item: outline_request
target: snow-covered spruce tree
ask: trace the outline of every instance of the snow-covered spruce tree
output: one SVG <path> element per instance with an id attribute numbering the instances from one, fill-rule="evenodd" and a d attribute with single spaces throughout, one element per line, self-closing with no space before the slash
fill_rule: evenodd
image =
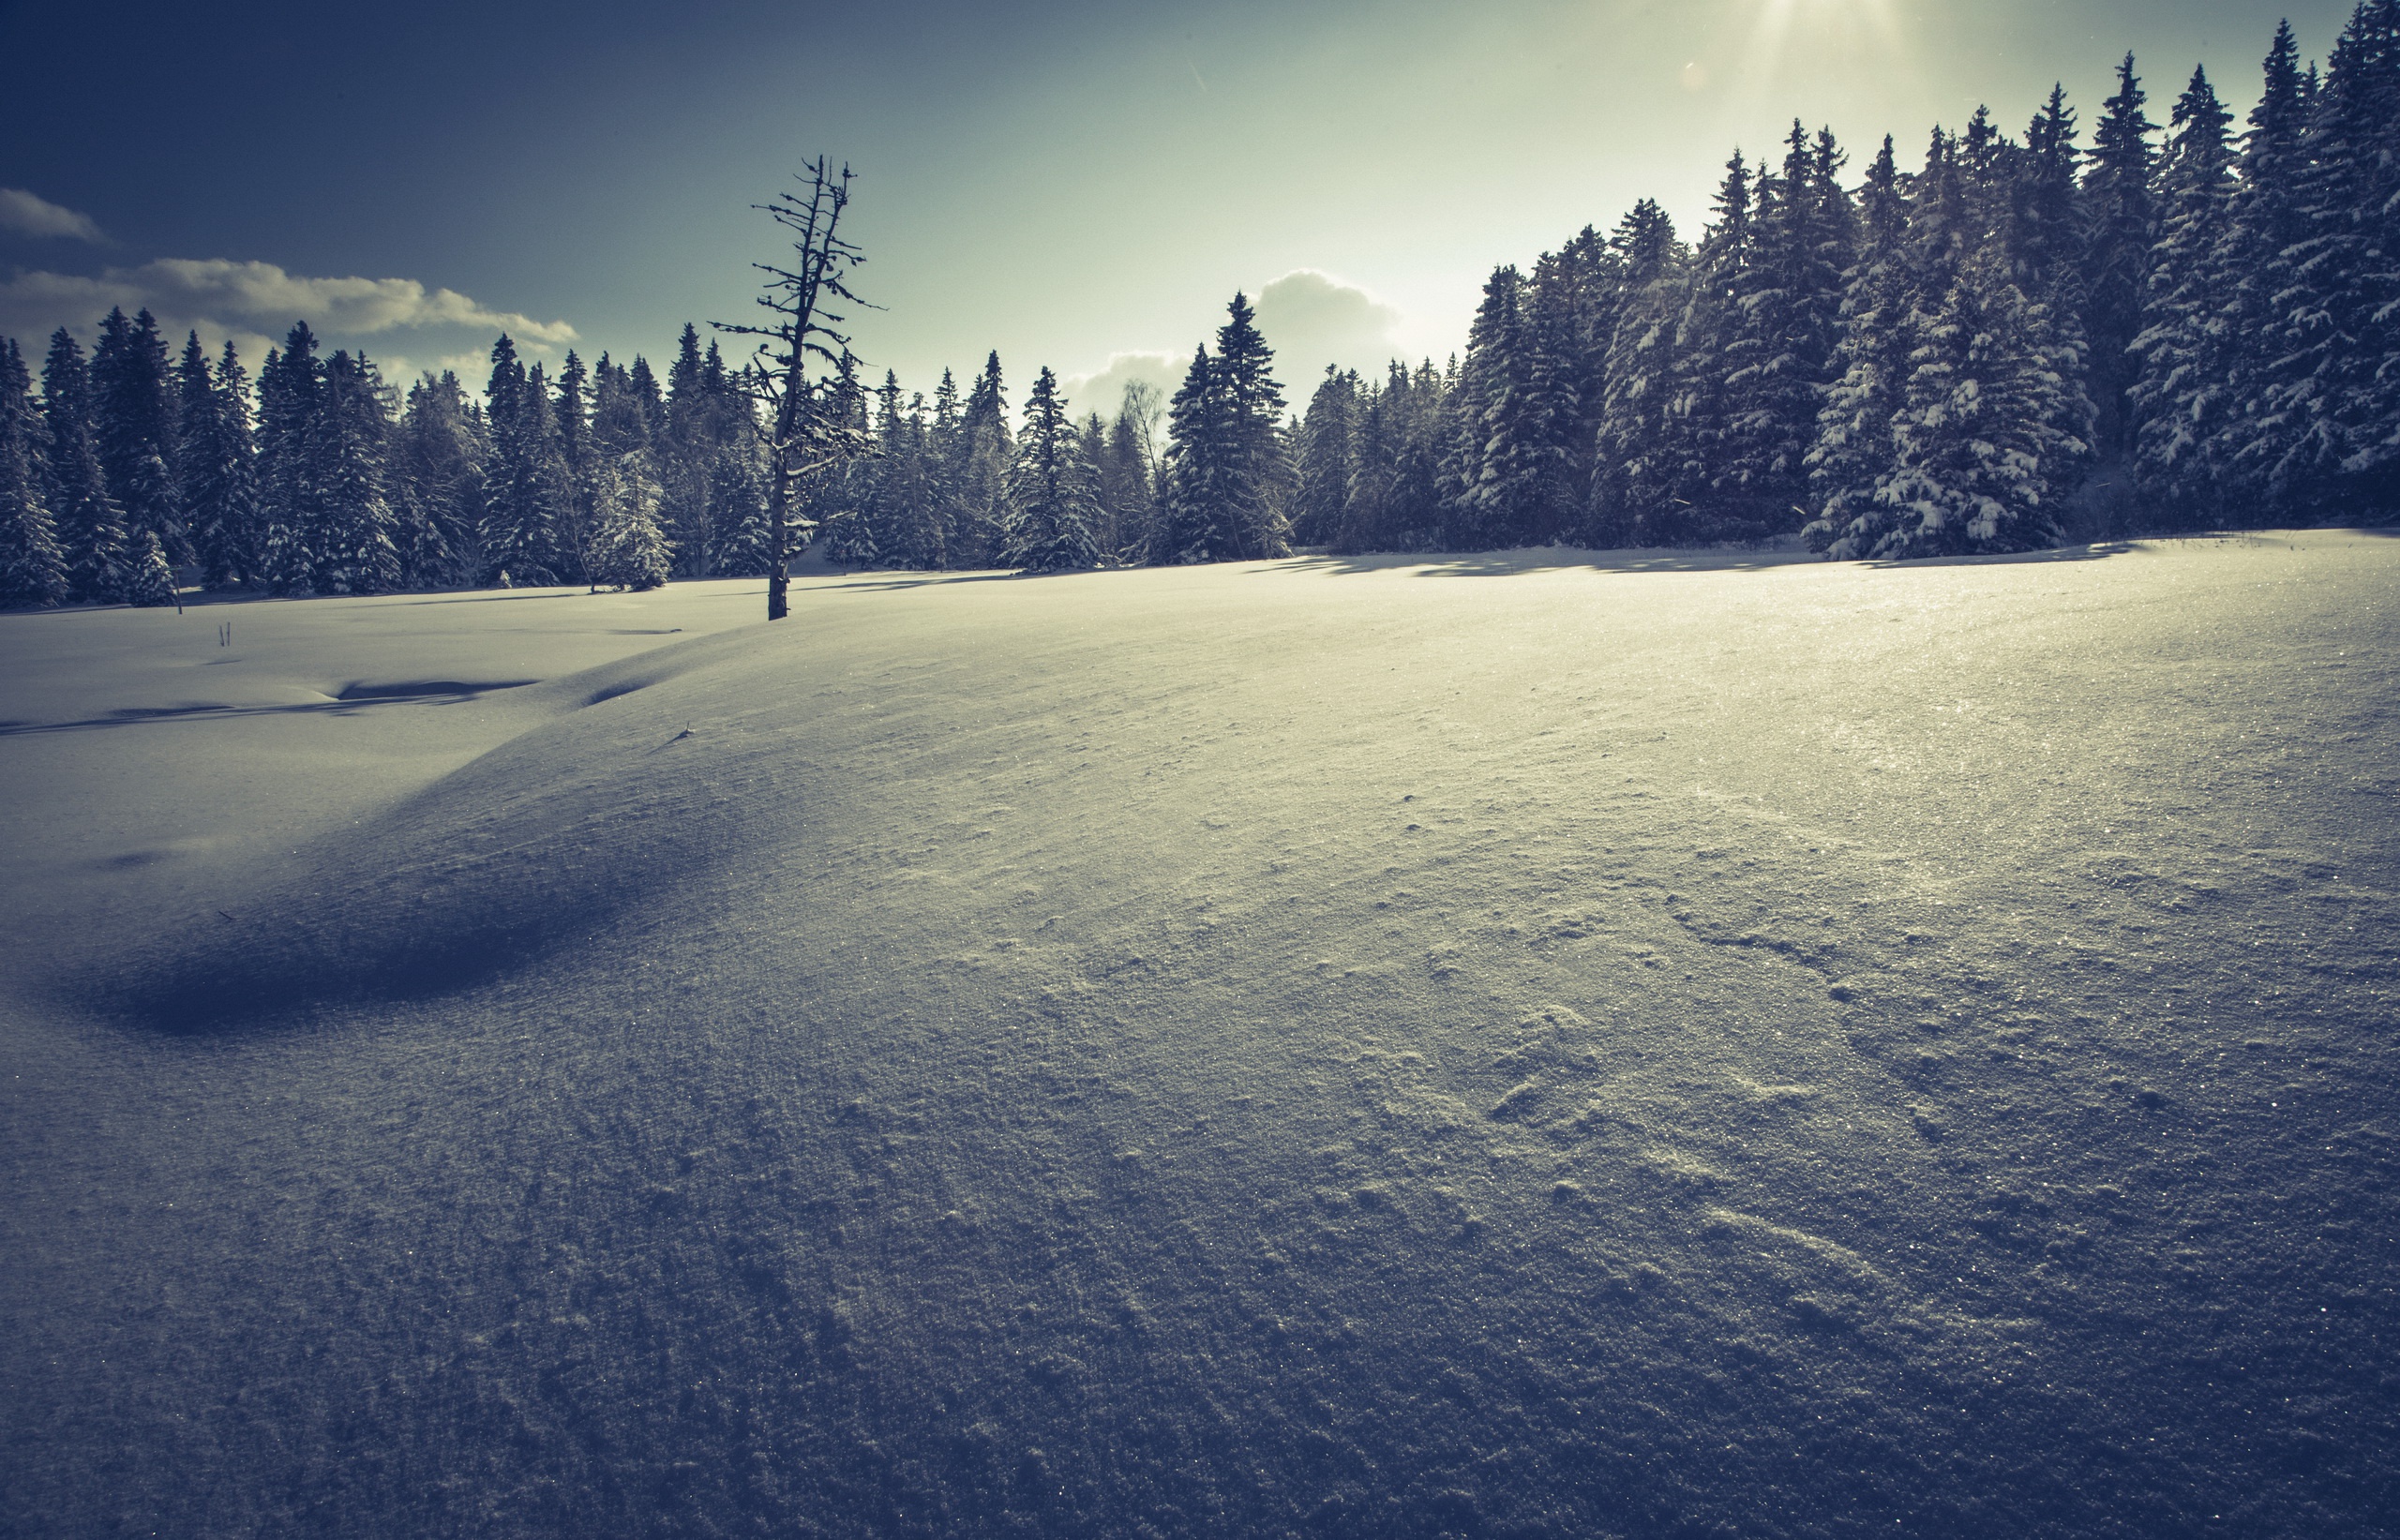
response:
<path id="1" fill-rule="evenodd" d="M 2149 138 L 2157 128 L 2143 113 L 2145 99 L 2129 52 L 2119 67 L 2117 93 L 2105 100 L 2082 188 L 2090 235 L 2086 262 L 2084 330 L 2092 351 L 2090 390 L 2097 413 L 2095 427 L 2099 453 L 2111 458 L 2131 454 L 2140 426 L 2128 394 L 2139 366 L 2129 348 L 2143 325 L 2142 307 L 2157 231 L 2154 152 Z"/>
<path id="2" fill-rule="evenodd" d="M 660 486 L 646 461 L 637 456 L 621 456 L 604 464 L 596 473 L 596 536 L 592 566 L 592 585 L 640 591 L 654 590 L 670 580 L 672 556 L 658 518 Z"/>
<path id="3" fill-rule="evenodd" d="M 1487 280 L 1470 328 L 1457 391 L 1450 396 L 1442 469 L 1443 516 L 1439 545 L 1449 549 L 1489 548 L 1500 543 L 1486 536 L 1489 518 L 1478 499 L 1484 468 L 1488 412 L 1494 400 L 1506 394 L 1511 374 L 1525 373 L 1522 310 L 1523 286 L 1520 271 L 1511 264 L 1495 268 Z"/>
<path id="4" fill-rule="evenodd" d="M 166 607 L 178 604 L 173 571 L 160 539 L 155 531 L 143 530 L 136 539 L 124 584 L 124 602 L 133 607 Z"/>
<path id="5" fill-rule="evenodd" d="M 121 599 L 131 554 L 120 512 L 110 495 L 92 436 L 90 372 L 80 347 L 66 327 L 53 332 L 43 371 L 44 491 L 66 561 L 69 598 L 79 602 L 113 602 Z"/>
<path id="6" fill-rule="evenodd" d="M 709 420 L 712 407 L 703 384 L 705 365 L 696 326 L 688 322 L 682 328 L 675 358 L 669 366 L 664 407 L 664 429 L 656 438 L 655 448 L 664 494 L 663 528 L 675 550 L 677 576 L 688 577 L 710 576 L 717 546 L 709 501 L 710 466 L 716 440 Z"/>
<path id="7" fill-rule="evenodd" d="M 1876 495 L 1888 513 L 1889 524 L 1864 555 L 1888 559 L 2033 548 L 2055 543 L 2058 536 L 2056 467 L 2076 464 L 2088 447 L 2058 425 L 2073 420 L 2077 410 L 2053 365 L 2046 313 L 2018 291 L 1997 243 L 1989 243 L 1961 261 L 1937 312 L 1919 315 L 1907 393 L 1893 426 L 1896 464 Z"/>
<path id="8" fill-rule="evenodd" d="M 1357 458 L 1358 418 L 1360 408 L 1360 381 L 1358 373 L 1328 365 L 1310 400 L 1299 428 L 1292 536 L 1298 546 L 1328 544 L 1342 524 Z"/>
<path id="9" fill-rule="evenodd" d="M 2314 519 L 2387 516 L 2400 505 L 2400 0 L 2363 0 L 2335 45 L 2322 87 L 2312 103 L 2296 187 L 2302 236 L 2287 253 L 2289 285 L 2274 297 L 2282 316 L 2268 335 L 2275 351 L 2263 395 L 2279 451 L 2267 478 L 2278 512 Z"/>
<path id="10" fill-rule="evenodd" d="M 323 391 L 323 364 L 316 357 L 317 339 L 305 321 L 294 323 L 281 350 L 270 350 L 261 368 L 258 458 L 261 510 L 255 561 L 257 578 L 272 594 L 284 595 L 308 591 L 319 561 L 309 536 L 321 526 L 321 491 L 315 479 L 321 464 L 314 449 Z"/>
<path id="11" fill-rule="evenodd" d="M 2017 283 L 2005 242 L 1976 224 L 1978 209 L 1958 141 L 1936 129 L 1924 172 L 1912 184 L 1907 247 L 1910 290 L 1908 378 L 1891 417 L 1892 465 L 1878 480 L 1871 502 L 1846 499 L 1847 523 L 1819 535 L 1846 556 L 1897 558 L 2029 548 L 2055 539 L 2057 504 L 2089 449 L 2074 430 L 2088 420 L 2088 406 L 2058 368 L 2062 353 L 2047 305 L 2028 298 Z"/>
<path id="12" fill-rule="evenodd" d="M 814 498 L 823 526 L 817 540 L 829 561 L 845 566 L 870 567 L 893 564 L 881 494 L 884 482 L 892 471 L 892 453 L 901 448 L 900 387 L 895 373 L 888 369 L 885 381 L 869 397 L 858 393 L 854 364 L 845 352 L 842 362 L 852 378 L 846 390 L 837 386 L 837 395 L 858 396 L 856 413 L 838 404 L 837 410 L 874 450 L 848 459 L 832 479 L 832 486 Z M 866 411 L 871 399 L 874 421 L 867 421 Z"/>
<path id="13" fill-rule="evenodd" d="M 1610 241 L 1624 261 L 1623 292 L 1603 366 L 1604 386 L 1595 435 L 1595 465 L 1582 539 L 1602 548 L 1631 543 L 1643 513 L 1668 506 L 1672 478 L 1666 462 L 1676 365 L 1677 321 L 1687 303 L 1690 281 L 1689 256 L 1664 210 L 1645 198 L 1620 221 Z"/>
<path id="14" fill-rule="evenodd" d="M 1753 175 L 1737 151 L 1716 197 L 1716 219 L 1703 237 L 1692 262 L 1666 366 L 1666 395 L 1645 468 L 1650 473 L 1642 498 L 1628 510 L 1628 543 L 1644 546 L 1694 544 L 1748 534 L 1748 526 L 1725 517 L 1711 498 L 1713 463 L 1725 443 L 1729 404 L 1724 387 L 1726 347 L 1755 255 Z"/>
<path id="15" fill-rule="evenodd" d="M 708 463 L 707 500 L 718 546 L 710 568 L 719 576 L 765 576 L 772 573 L 773 544 L 770 519 L 767 448 L 757 405 L 730 371 L 718 372 L 723 382 L 714 426 L 719 436 Z M 803 542 L 815 532 L 793 519 L 788 526 L 787 540 Z M 787 508 L 788 519 L 800 510 Z"/>
<path id="16" fill-rule="evenodd" d="M 1217 560 L 1208 544 L 1217 531 L 1213 441 L 1224 411 L 1219 398 L 1222 386 L 1205 344 L 1198 346 L 1181 384 L 1170 399 L 1168 421 L 1169 442 L 1163 477 L 1162 546 L 1151 559 L 1162 564 Z"/>
<path id="17" fill-rule="evenodd" d="M 1358 459 L 1343 525 L 1333 542 L 1334 548 L 1344 553 L 1375 550 L 1418 551 L 1434 549 L 1444 522 L 1440 465 L 1452 417 L 1446 405 L 1449 381 L 1428 359 L 1413 371 L 1397 359 L 1388 366 L 1385 384 L 1368 394 L 1359 419 Z"/>
<path id="18" fill-rule="evenodd" d="M 1228 307 L 1229 321 L 1219 330 L 1216 366 L 1227 411 L 1227 475 L 1221 484 L 1227 496 L 1240 545 L 1250 560 L 1289 555 L 1289 508 L 1293 488 L 1291 448 L 1285 427 L 1285 401 L 1272 369 L 1274 354 L 1254 324 L 1254 315 L 1245 296 L 1238 292 Z"/>
<path id="19" fill-rule="evenodd" d="M 1570 533 L 1580 526 L 1593 472 L 1597 433 L 1606 391 L 1606 359 L 1625 297 L 1627 261 L 1614 243 L 1588 224 L 1554 254 L 1538 261 L 1535 274 L 1537 337 L 1551 357 L 1574 402 L 1574 416 L 1562 429 L 1568 458 L 1557 517 L 1560 533 Z"/>
<path id="20" fill-rule="evenodd" d="M 799 505 L 803 519 L 817 528 L 812 543 L 820 546 L 830 561 L 866 568 L 882 564 L 879 538 L 871 518 L 875 476 L 879 468 L 872 453 L 845 455 L 837 464 L 803 478 Z M 869 411 L 870 396 L 858 374 L 858 360 L 846 347 L 835 355 L 833 371 L 822 382 L 820 392 L 823 419 L 848 433 L 850 441 L 864 448 L 875 443 Z"/>
<path id="21" fill-rule="evenodd" d="M 559 485 L 557 531 L 562 559 L 561 581 L 582 581 L 589 590 L 599 586 L 591 570 L 597 551 L 598 518 L 589 422 L 590 374 L 576 351 L 570 348 L 549 390 L 549 415 Z"/>
<path id="22" fill-rule="evenodd" d="M 1513 267 L 1501 267 L 1489 281 L 1474 324 L 1452 410 L 1459 423 L 1450 463 L 1443 544 L 1454 549 L 1488 549 L 1547 544 L 1559 537 L 1568 510 L 1571 440 L 1582 421 L 1572 381 L 1576 366 L 1572 278 L 1554 254 L 1544 254 L 1529 285 Z"/>
<path id="23" fill-rule="evenodd" d="M 704 437 L 698 448 L 699 497 L 710 546 L 702 569 L 717 576 L 766 576 L 772 559 L 768 517 L 766 453 L 756 404 L 738 374 L 726 366 L 718 344 L 712 339 L 699 364 L 695 425 Z M 682 538 L 670 529 L 670 541 Z"/>
<path id="24" fill-rule="evenodd" d="M 1907 236 L 1908 213 L 1890 136 L 1885 137 L 1859 194 L 1860 254 L 1846 277 L 1841 337 L 1833 361 L 1837 375 L 1819 414 L 1816 439 L 1808 457 L 1815 517 L 1803 531 L 1810 547 L 1844 561 L 1864 554 L 1882 534 L 1876 493 L 1893 462 L 1892 420 L 1905 397 L 1912 342 L 1909 322 L 1912 294 Z"/>
<path id="25" fill-rule="evenodd" d="M 2060 313 L 2062 327 L 2072 324 L 2079 336 L 2086 302 L 2083 274 L 2089 260 L 2090 237 L 2078 179 L 2078 117 L 2067 102 L 2062 86 L 2056 85 L 2028 126 L 2022 150 L 2014 157 L 2015 176 L 2002 230 L 2014 278 L 2027 294 L 2044 299 Z"/>
<path id="26" fill-rule="evenodd" d="M 248 378 L 230 337 L 213 369 L 194 332 L 189 336 L 177 371 L 181 418 L 177 457 L 178 497 L 203 585 L 221 589 L 256 580 L 260 508 Z"/>
<path id="27" fill-rule="evenodd" d="M 158 533 L 172 561 L 188 555 L 172 463 L 177 434 L 167 351 L 154 318 L 145 307 L 131 321 L 114 307 L 101 323 L 91 362 L 93 427 L 95 442 L 111 494 L 123 515 L 129 536 L 136 541 L 143 529 Z"/>
<path id="28" fill-rule="evenodd" d="M 1158 502 L 1147 414 L 1155 414 L 1157 392 L 1148 382 L 1129 382 L 1116 416 L 1110 421 L 1103 453 L 1097 463 L 1103 503 L 1109 509 L 1115 531 L 1115 553 L 1121 561 L 1145 562 L 1157 531 Z"/>
<path id="29" fill-rule="evenodd" d="M 1794 119 L 1779 173 L 1759 175 L 1750 255 L 1732 274 L 1732 302 L 1724 314 L 1720 348 L 1722 432 L 1706 457 L 1705 511 L 1716 537 L 1752 538 L 1799 527 L 1808 495 L 1808 455 L 1813 446 L 1840 332 L 1843 273 L 1850 264 L 1851 209 L 1836 179 L 1840 158 L 1828 134 L 1821 151 Z"/>
<path id="30" fill-rule="evenodd" d="M 593 521 L 591 584 L 641 591 L 663 586 L 671 574 L 671 553 L 661 525 L 663 487 L 652 449 L 652 413 L 641 385 L 630 371 L 612 364 L 604 352 L 594 370 L 588 448 L 590 494 Z"/>
<path id="31" fill-rule="evenodd" d="M 486 399 L 491 448 L 484 467 L 483 513 L 479 537 L 487 584 L 499 582 L 503 573 L 511 586 L 548 586 L 567 580 L 578 561 L 561 544 L 565 501 L 564 462 L 549 403 L 548 383 L 538 364 L 529 370 L 517 357 L 513 340 L 503 334 L 494 344 Z"/>
<path id="32" fill-rule="evenodd" d="M 2264 62 L 2262 93 L 2247 120 L 2233 220 L 2224 264 L 2232 280 L 2228 321 L 2236 345 L 2228 351 L 2228 414 L 2206 456 L 2225 475 L 2220 500 L 2228 518 L 2238 521 L 2269 516 L 2271 474 L 2282 456 L 2284 418 L 2273 410 L 2269 394 L 2278 376 L 2284 295 L 2291 291 L 2292 256 L 2306 235 L 2307 222 L 2300 199 L 2308 95 L 2291 27 L 2281 22 Z"/>
<path id="33" fill-rule="evenodd" d="M 404 583 L 412 588 L 444 587 L 471 583 L 481 570 L 478 547 L 485 434 L 482 415 L 454 373 L 446 370 L 437 378 L 428 372 L 411 386 L 392 449 L 392 481 Z"/>
<path id="34" fill-rule="evenodd" d="M 2055 458 L 2046 472 L 2054 502 L 2062 501 L 2088 478 L 2096 456 L 2097 423 L 2092 394 L 2092 349 L 2083 321 L 2086 306 L 2082 274 L 2088 253 L 2076 179 L 2076 119 L 2056 84 L 2028 127 L 2024 148 L 2014 156 L 2013 184 L 1998 234 L 2012 280 L 2031 306 L 2036 342 L 2058 378 L 2055 418 L 2048 424 L 2062 438 L 2062 458 Z"/>
<path id="35" fill-rule="evenodd" d="M 1409 386 L 1409 368 L 1395 357 L 1385 369 L 1385 381 L 1358 390 L 1354 426 L 1351 429 L 1351 475 L 1342 501 L 1342 516 L 1327 538 L 1338 552 L 1369 552 L 1388 548 L 1386 513 L 1402 431 L 1402 411 Z"/>
<path id="36" fill-rule="evenodd" d="M 2162 234 L 2152 258 L 2143 329 L 2131 345 L 2142 366 L 2130 390 L 2138 428 L 2136 475 L 2145 500 L 2154 512 L 2175 524 L 2217 523 L 2225 471 L 2212 457 L 2230 405 L 2232 274 L 2223 265 L 2230 251 L 2236 184 L 2228 130 L 2231 118 L 2198 68 L 2174 108 L 2161 173 Z"/>
<path id="37" fill-rule="evenodd" d="M 321 594 L 372 594 L 391 591 L 400 584 L 400 559 L 392 536 L 396 523 L 388 493 L 386 461 L 390 433 L 390 392 L 367 356 L 338 350 L 326 361 L 319 411 L 311 440 L 318 522 L 308 541 L 314 557 L 310 586 Z"/>
<path id="38" fill-rule="evenodd" d="M 1005 480 L 1009 519 L 1004 559 L 1008 564 L 1030 571 L 1056 571 L 1100 566 L 1107 555 L 1099 533 L 1102 514 L 1095 493 L 1093 470 L 1082 457 L 1080 440 L 1050 368 L 1041 369 L 1027 400 L 1022 426 Z"/>
<path id="39" fill-rule="evenodd" d="M 1283 401 L 1271 371 L 1272 353 L 1254 325 L 1254 314 L 1244 294 L 1238 293 L 1228 307 L 1229 321 L 1218 331 L 1215 357 L 1201 350 L 1170 413 L 1171 490 L 1165 554 L 1156 559 L 1178 562 L 1243 560 L 1287 554 L 1288 526 L 1283 509 L 1291 476 L 1280 428 Z"/>
<path id="40" fill-rule="evenodd" d="M 945 544 L 952 566 L 971 568 L 994 565 L 1002 559 L 1007 516 L 1005 479 L 1012 450 L 1000 362 L 995 350 L 965 396 L 952 438 L 950 462 L 945 468 Z"/>
<path id="41" fill-rule="evenodd" d="M 67 568 L 43 486 L 40 446 L 41 429 L 30 392 L 30 377 L 16 341 L 0 337 L 0 607 L 38 607 L 57 605 L 68 596 Z"/>
<path id="42" fill-rule="evenodd" d="M 1108 423 L 1097 411 L 1086 413 L 1077 426 L 1078 450 L 1084 464 L 1091 470 L 1093 496 L 1100 511 L 1097 531 L 1103 550 L 1113 554 L 1120 549 L 1117 513 L 1107 494 L 1107 481 L 1103 469 L 1109 462 Z"/>
<path id="43" fill-rule="evenodd" d="M 943 535 L 926 404 L 921 392 L 912 396 L 905 413 L 894 408 L 881 426 L 878 440 L 881 473 L 876 484 L 872 515 L 882 546 L 882 561 L 909 570 L 938 570 L 945 564 Z"/>
<path id="44" fill-rule="evenodd" d="M 962 401 L 953 372 L 945 366 L 934 395 L 924 438 L 924 471 L 943 558 L 938 566 L 945 568 L 960 565 L 948 542 L 958 526 L 955 516 L 960 500 L 958 482 L 966 456 L 963 445 Z"/>

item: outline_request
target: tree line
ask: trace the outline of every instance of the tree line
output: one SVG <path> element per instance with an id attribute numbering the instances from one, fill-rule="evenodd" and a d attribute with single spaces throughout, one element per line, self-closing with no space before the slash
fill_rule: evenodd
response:
<path id="1" fill-rule="evenodd" d="M 1654 201 L 1488 280 L 1462 358 L 1325 374 L 1297 419 L 1290 414 L 1245 296 L 1167 402 L 1136 386 L 1113 414 L 1076 414 L 1045 367 L 1012 422 L 996 352 L 963 390 L 946 370 L 929 400 L 841 352 L 812 408 L 853 451 L 810 471 L 788 516 L 837 562 L 912 568 L 1058 568 L 1269 558 L 1302 544 L 1352 551 L 1692 545 L 1795 535 L 1832 556 L 1892 558 L 2034 548 L 2107 517 L 2169 529 L 2390 516 L 2400 495 L 2400 0 L 2362 0 L 2320 73 L 2280 25 L 2243 134 L 2198 69 L 2159 129 L 2128 54 L 2086 148 L 2062 89 L 2012 138 L 1982 109 L 1905 171 L 1888 136 L 1854 187 L 1835 136 L 1794 124 L 1778 158 L 1729 162 L 1707 227 L 1689 244 Z M 177 564 L 214 586 L 319 594 L 505 583 L 651 588 L 672 577 L 758 576 L 769 562 L 767 435 L 755 380 L 686 325 L 663 385 L 644 360 L 527 366 L 502 336 L 479 400 L 446 371 L 396 392 L 362 352 L 321 351 L 305 323 L 266 354 L 254 387 L 231 342 L 212 360 L 193 335 L 174 363 L 152 317 L 111 311 L 88 357 L 65 328 L 52 337 L 38 393 L 19 346 L 0 338 L 0 603 L 172 602 Z"/>
<path id="2" fill-rule="evenodd" d="M 1328 371 L 1293 438 L 1295 539 L 1349 549 L 1470 549 L 1567 542 L 1600 547 L 1745 541 L 1796 533 L 1834 556 L 1897 558 L 2038 547 L 2107 519 L 2162 529 L 2391 517 L 2400 497 L 2400 0 L 2360 5 L 2320 75 L 2279 26 L 2266 58 L 2263 92 L 2241 137 L 2203 70 L 2195 70 L 2160 137 L 2129 54 L 2086 150 L 2062 91 L 2055 89 L 2017 138 L 1979 109 L 1961 132 L 1935 131 L 1920 167 L 1903 171 L 1888 137 L 1854 188 L 1832 134 L 1793 127 L 1776 161 L 1729 163 L 1707 230 L 1688 247 L 1655 202 L 1639 202 L 1606 237 L 1588 228 L 1525 271 L 1502 266 L 1486 285 L 1464 358 L 1445 369 L 1392 365 L 1382 381 Z"/>

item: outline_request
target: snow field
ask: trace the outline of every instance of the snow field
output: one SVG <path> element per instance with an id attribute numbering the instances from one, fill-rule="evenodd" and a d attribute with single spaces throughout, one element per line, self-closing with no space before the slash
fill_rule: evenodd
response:
<path id="1" fill-rule="evenodd" d="M 206 696 L 155 611 L 7 619 L 13 891 L 5 1230 L 9 1516 L 29 1531 L 305 1533 L 2381 1533 L 2392 1506 L 2392 598 L 2400 544 L 2328 532 L 1901 568 L 1539 553 L 1441 565 L 1318 561 L 1039 578 L 892 575 L 812 579 L 778 626 L 725 625 L 747 584 L 625 598 L 473 596 L 218 607 L 273 632 Z M 512 687 L 338 698 L 340 686 L 518 681 Z"/>

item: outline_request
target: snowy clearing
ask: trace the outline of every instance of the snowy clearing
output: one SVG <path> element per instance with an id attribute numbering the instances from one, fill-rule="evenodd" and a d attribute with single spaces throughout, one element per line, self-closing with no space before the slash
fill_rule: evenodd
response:
<path id="1" fill-rule="evenodd" d="M 0 616 L 0 754 L 8 794 L 0 1230 L 0 1524 L 20 1534 L 2388 1534 L 2396 1510 L 2394 926 L 2400 540 L 2317 531 L 1892 567 L 1652 553 L 1296 561 L 1058 576 L 820 575 L 766 628 L 757 581 L 611 596 L 525 591 Z"/>

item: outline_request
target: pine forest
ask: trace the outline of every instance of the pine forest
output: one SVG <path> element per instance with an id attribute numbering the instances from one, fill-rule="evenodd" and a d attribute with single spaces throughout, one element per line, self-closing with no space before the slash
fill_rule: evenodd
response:
<path id="1" fill-rule="evenodd" d="M 2129 55 L 2088 134 L 2060 90 L 2014 136 L 1986 110 L 1908 156 L 1887 136 L 1855 174 L 1848 149 L 1796 121 L 1776 154 L 1729 160 L 1706 228 L 1687 241 L 1655 201 L 1487 280 L 1462 357 L 1326 374 L 1289 407 L 1248 301 L 1239 294 L 1168 401 L 1137 385 L 1106 411 L 1076 411 L 1045 368 L 1013 413 L 997 353 L 964 386 L 946 371 L 928 396 L 844 352 L 816 388 L 857 452 L 810 475 L 798 521 L 832 561 L 873 567 L 1051 569 L 1258 559 L 1292 551 L 1462 551 L 1562 544 L 1601 548 L 1798 540 L 1830 557 L 1888 559 L 2013 551 L 2135 531 L 2388 520 L 2400 497 L 2400 0 L 2365 0 L 2319 72 L 2279 28 L 2243 127 L 2197 69 L 2158 125 Z M 758 575 L 768 559 L 762 422 L 746 371 L 687 324 L 662 381 L 644 358 L 527 364 L 501 336 L 478 394 L 450 372 L 397 388 L 363 352 L 324 350 L 304 322 L 257 363 L 164 336 L 149 313 L 109 313 L 89 352 L 63 327 L 39 356 L 0 338 L 0 604 L 173 603 L 178 567 L 207 586 L 281 594 L 352 594 L 499 584 L 652 588 L 670 579 Z"/>

